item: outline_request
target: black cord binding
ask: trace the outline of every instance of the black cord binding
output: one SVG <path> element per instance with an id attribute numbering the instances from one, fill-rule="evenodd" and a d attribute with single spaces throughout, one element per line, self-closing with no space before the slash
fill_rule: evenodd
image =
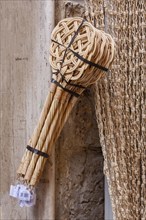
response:
<path id="1" fill-rule="evenodd" d="M 51 82 L 54 83 L 65 91 L 76 97 L 77 97 L 81 96 L 79 94 L 72 91 L 64 87 L 58 82 L 52 78 Z"/>
<path id="2" fill-rule="evenodd" d="M 91 66 L 93 66 L 106 72 L 109 70 L 107 68 L 100 65 L 92 62 L 86 59 L 80 55 L 76 52 L 72 50 L 72 49 L 67 47 L 67 48 L 66 47 L 62 44 L 52 39 L 53 42 L 59 44 L 59 45 L 64 47 L 65 48 L 66 48 L 66 51 L 68 49 L 69 50 L 77 57 L 84 62 L 90 65 Z"/>
<path id="3" fill-rule="evenodd" d="M 49 156 L 47 153 L 40 151 L 39 150 L 32 147 L 28 145 L 27 144 L 27 148 L 26 146 L 27 150 L 31 151 L 31 152 L 46 158 L 50 157 Z"/>
<path id="4" fill-rule="evenodd" d="M 68 82 L 65 78 L 65 76 L 61 73 L 61 69 L 63 65 L 64 61 L 67 51 L 68 50 L 69 50 L 79 59 L 85 63 L 90 64 L 88 65 L 93 66 L 97 68 L 102 70 L 103 71 L 107 72 L 108 70 L 107 68 L 100 65 L 92 62 L 86 59 L 70 48 L 71 45 L 74 41 L 76 37 L 79 32 L 79 31 L 83 24 L 83 23 L 87 20 L 83 19 L 77 30 L 74 34 L 68 46 L 66 47 L 62 44 L 52 39 L 52 42 L 57 43 L 59 45 L 64 47 L 65 49 L 65 50 L 62 61 L 61 60 L 60 70 L 57 70 L 54 74 L 56 73 L 57 74 L 59 73 L 64 81 L 68 84 L 76 87 L 85 89 L 87 88 L 81 85 L 74 84 L 70 82 Z M 81 96 L 79 94 L 72 91 L 66 88 L 65 88 L 58 82 L 52 78 L 51 82 L 54 83 L 65 91 L 70 93 L 72 95 L 76 97 L 77 97 Z"/>

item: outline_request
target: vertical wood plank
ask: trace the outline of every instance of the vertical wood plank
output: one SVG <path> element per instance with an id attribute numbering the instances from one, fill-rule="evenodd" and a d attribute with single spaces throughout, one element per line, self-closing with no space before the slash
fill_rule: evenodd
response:
<path id="1" fill-rule="evenodd" d="M 84 95 L 80 97 L 69 118 L 64 128 L 56 145 L 56 154 L 55 152 L 56 165 L 56 220 L 62 220 L 75 219 L 86 220 L 90 219 L 99 220 L 104 220 L 104 188 L 103 165 L 103 158 L 100 145 L 96 120 L 95 115 L 93 96 L 91 90 L 87 90 Z M 74 0 L 68 1 L 60 0 L 56 0 L 56 5 L 55 10 L 56 14 L 55 18 L 57 23 L 61 19 L 66 15 L 67 17 L 80 16 L 84 8 L 82 4 L 85 1 L 79 0 Z"/>
<path id="2" fill-rule="evenodd" d="M 1 165 L 0 169 L 1 175 L 1 220 L 24 219 L 42 219 L 52 220 L 54 215 L 54 206 L 53 202 L 54 192 L 54 161 L 52 166 L 48 163 L 46 167 L 45 173 L 37 190 L 37 205 L 32 208 L 20 208 L 15 199 L 9 197 L 9 190 L 10 184 L 15 183 L 17 169 L 26 146 L 28 140 L 32 133 L 34 128 L 36 125 L 49 88 L 49 82 L 51 74 L 48 61 L 50 38 L 50 34 L 54 24 L 54 1 L 52 0 L 42 1 L 9 0 L 5 1 L 0 1 L 1 16 L 0 33 L 1 34 L 0 43 L 1 57 L 0 55 L 1 71 L 0 97 L 1 115 L 0 133 L 1 155 Z"/>
<path id="3" fill-rule="evenodd" d="M 108 185 L 106 177 L 105 178 L 105 209 L 104 216 L 104 220 L 113 220 L 113 215 L 112 210 L 110 197 L 109 192 Z"/>

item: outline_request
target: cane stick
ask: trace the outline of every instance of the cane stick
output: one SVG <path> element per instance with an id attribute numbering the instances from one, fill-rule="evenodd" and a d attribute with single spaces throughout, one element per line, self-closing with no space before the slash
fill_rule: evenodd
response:
<path id="1" fill-rule="evenodd" d="M 49 111 L 50 107 L 52 103 L 53 98 L 56 90 L 56 85 L 51 84 L 50 90 L 48 94 L 44 105 L 38 122 L 36 129 L 35 129 L 31 138 L 29 141 L 28 145 L 29 145 L 35 148 L 41 131 L 46 119 L 46 117 Z M 25 151 L 27 152 L 25 152 L 23 157 L 21 161 L 21 163 L 17 171 L 18 176 L 19 174 L 24 175 L 25 173 L 32 156 L 32 153 L 27 150 Z"/>
<path id="2" fill-rule="evenodd" d="M 58 138 L 62 129 L 68 118 L 74 106 L 77 101 L 77 98 L 73 97 L 72 97 L 68 104 L 66 109 L 65 110 L 63 115 L 62 113 L 62 118 L 61 122 L 57 128 L 55 133 L 55 130 L 50 140 L 48 147 L 48 151 L 47 151 L 50 156 L 51 152 L 51 151 L 54 144 Z M 38 160 L 34 171 L 29 184 L 33 186 L 33 185 L 37 184 L 37 183 L 39 180 L 43 170 L 44 164 L 45 166 L 46 159 L 41 157 L 40 156 Z"/>

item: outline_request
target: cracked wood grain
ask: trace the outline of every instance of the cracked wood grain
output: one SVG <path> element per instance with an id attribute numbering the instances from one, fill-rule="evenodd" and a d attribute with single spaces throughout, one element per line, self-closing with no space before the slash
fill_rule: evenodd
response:
<path id="1" fill-rule="evenodd" d="M 37 190 L 37 204 L 35 207 L 28 209 L 21 209 L 15 199 L 8 197 L 10 184 L 14 184 L 16 179 L 16 172 L 28 140 L 34 129 L 37 122 L 49 88 L 48 80 L 50 80 L 51 73 L 48 65 L 46 65 L 48 61 L 48 51 L 50 40 L 50 34 L 53 27 L 54 20 L 53 9 L 53 1 L 26 1 L 20 0 L 18 1 L 8 0 L 6 1 L 0 1 L 1 14 L 0 15 L 0 34 L 1 32 L 0 45 L 1 54 L 0 59 L 1 66 L 0 77 L 0 93 L 1 119 L 0 130 L 1 160 L 0 158 L 1 185 L 0 189 L 1 193 L 1 220 L 23 220 L 27 219 L 30 220 L 37 219 L 46 220 L 54 218 L 54 160 L 52 156 L 53 165 L 52 166 L 48 163 L 45 170 L 40 184 Z"/>

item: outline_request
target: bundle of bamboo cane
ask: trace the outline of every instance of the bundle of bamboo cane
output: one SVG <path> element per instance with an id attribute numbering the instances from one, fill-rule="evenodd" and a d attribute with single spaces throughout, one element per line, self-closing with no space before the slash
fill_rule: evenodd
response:
<path id="1" fill-rule="evenodd" d="M 82 92 L 90 85 L 94 83 L 104 75 L 113 61 L 114 51 L 114 42 L 111 36 L 100 30 L 98 30 L 83 18 L 76 17 L 74 18 L 67 18 L 60 21 L 53 31 L 51 38 L 52 41 L 50 51 L 50 64 L 52 68 L 52 83 L 37 126 L 29 142 L 17 172 L 18 176 L 18 179 L 30 186 L 35 186 L 39 180 L 43 170 L 45 163 L 51 152 L 52 147 L 57 139 L 72 109 Z"/>

